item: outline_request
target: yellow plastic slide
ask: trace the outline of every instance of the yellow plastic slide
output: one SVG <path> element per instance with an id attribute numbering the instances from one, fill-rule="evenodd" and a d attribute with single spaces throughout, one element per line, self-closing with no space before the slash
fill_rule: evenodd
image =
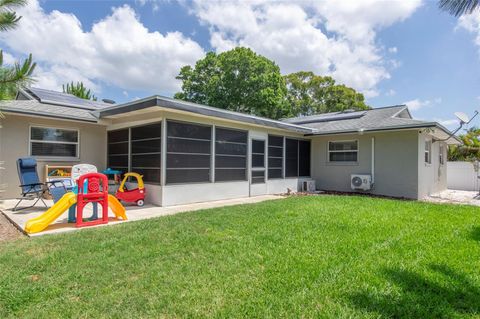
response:
<path id="1" fill-rule="evenodd" d="M 45 229 L 48 225 L 52 223 L 61 215 L 72 205 L 76 204 L 77 198 L 76 194 L 72 192 L 68 192 L 62 196 L 60 200 L 56 203 L 43 214 L 35 218 L 28 220 L 25 226 L 25 231 L 28 233 L 36 233 L 41 231 Z"/>
<path id="2" fill-rule="evenodd" d="M 108 205 L 116 217 L 117 218 L 122 218 L 123 220 L 127 220 L 126 211 L 125 207 L 119 202 L 117 198 L 110 194 L 108 196 Z"/>

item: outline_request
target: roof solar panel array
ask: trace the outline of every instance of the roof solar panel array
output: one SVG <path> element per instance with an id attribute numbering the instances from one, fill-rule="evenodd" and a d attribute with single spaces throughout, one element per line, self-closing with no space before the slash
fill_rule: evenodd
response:
<path id="1" fill-rule="evenodd" d="M 307 116 L 293 119 L 287 119 L 286 122 L 293 122 L 297 124 L 315 123 L 320 122 L 327 122 L 334 121 L 351 119 L 355 119 L 363 117 L 366 113 L 366 111 L 361 111 L 357 112 L 350 112 L 346 113 L 338 112 L 322 114 L 315 115 L 311 116 Z"/>
<path id="2" fill-rule="evenodd" d="M 36 88 L 29 88 L 28 91 L 37 97 L 41 102 L 46 103 L 50 103 L 67 105 L 91 110 L 104 108 L 112 105 L 106 103 L 88 100 L 79 98 L 73 95 L 66 93 Z"/>

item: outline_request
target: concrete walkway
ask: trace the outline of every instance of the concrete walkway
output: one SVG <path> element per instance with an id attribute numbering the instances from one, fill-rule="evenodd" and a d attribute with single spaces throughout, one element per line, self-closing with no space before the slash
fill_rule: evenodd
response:
<path id="1" fill-rule="evenodd" d="M 433 194 L 423 200 L 430 202 L 440 203 L 463 204 L 469 205 L 480 206 L 480 198 L 479 193 L 475 191 L 471 191 L 453 190 L 447 189 L 447 190 L 440 192 L 436 194 Z"/>
<path id="2" fill-rule="evenodd" d="M 269 200 L 280 199 L 284 197 L 277 195 L 263 195 L 261 196 L 249 197 L 234 199 L 206 202 L 166 207 L 161 207 L 150 205 L 146 205 L 142 207 L 132 206 L 126 206 L 128 221 L 116 220 L 112 212 L 109 209 L 109 223 L 92 227 L 98 227 L 114 225 L 119 223 L 135 221 L 171 215 L 183 212 L 194 211 L 205 209 L 235 205 L 256 203 Z M 27 221 L 30 219 L 38 216 L 48 209 L 39 205 L 38 203 L 36 207 L 15 212 L 11 210 L 14 206 L 17 200 L 5 200 L 0 206 L 0 211 L 21 230 L 23 230 Z M 31 236 L 38 236 L 85 229 L 86 228 L 76 228 L 74 224 L 67 223 L 68 213 L 66 212 L 45 230 L 39 233 L 28 235 Z M 84 215 L 90 217 L 91 209 L 86 208 Z M 46 200 L 47 205 L 51 207 L 54 203 L 50 200 Z M 26 205 L 32 205 L 27 200 Z"/>

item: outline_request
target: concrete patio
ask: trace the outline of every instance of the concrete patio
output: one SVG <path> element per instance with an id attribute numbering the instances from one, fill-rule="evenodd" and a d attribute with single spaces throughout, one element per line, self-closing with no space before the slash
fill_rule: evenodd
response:
<path id="1" fill-rule="evenodd" d="M 469 205 L 480 206 L 480 197 L 478 192 L 474 191 L 468 191 L 447 189 L 447 190 L 434 194 L 433 194 L 423 200 L 430 202 L 441 203 L 462 204 Z"/>
<path id="2" fill-rule="evenodd" d="M 110 226 L 122 223 L 147 219 L 176 214 L 178 213 L 227 206 L 256 203 L 269 200 L 280 199 L 284 197 L 277 195 L 264 195 L 260 196 L 224 200 L 198 203 L 165 207 L 161 207 L 150 205 L 146 205 L 141 207 L 126 205 L 128 221 L 117 220 L 109 209 L 109 223 L 92 227 Z M 25 227 L 26 222 L 30 219 L 38 216 L 48 209 L 39 203 L 35 207 L 18 211 L 11 210 L 15 205 L 18 200 L 4 200 L 0 205 L 0 211 L 13 223 L 22 231 Z M 67 223 L 68 213 L 67 211 L 53 223 L 47 227 L 44 231 L 33 234 L 27 234 L 31 237 L 79 230 L 86 228 L 76 228 L 75 224 Z M 91 208 L 86 208 L 84 215 L 88 217 L 92 212 Z M 49 200 L 44 200 L 50 208 L 53 204 L 53 201 Z M 27 201 L 25 205 L 30 205 Z"/>

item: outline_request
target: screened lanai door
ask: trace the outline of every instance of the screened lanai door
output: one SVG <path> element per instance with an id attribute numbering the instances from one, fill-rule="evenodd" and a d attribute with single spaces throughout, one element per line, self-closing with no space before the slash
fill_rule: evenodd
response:
<path id="1" fill-rule="evenodd" d="M 250 180 L 250 196 L 262 195 L 267 193 L 266 178 L 266 141 L 262 139 L 251 139 L 251 143 Z"/>

